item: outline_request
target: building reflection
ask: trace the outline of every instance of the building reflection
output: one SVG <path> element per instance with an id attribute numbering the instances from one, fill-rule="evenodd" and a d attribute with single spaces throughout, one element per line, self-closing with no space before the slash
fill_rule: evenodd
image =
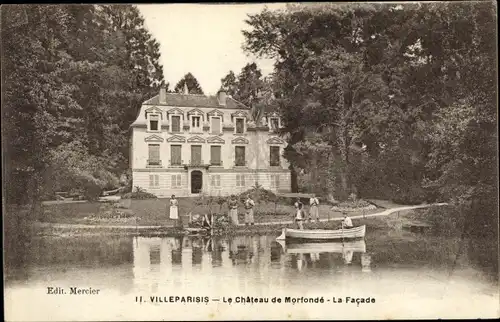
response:
<path id="1" fill-rule="evenodd" d="M 235 278 L 239 281 L 235 286 L 245 290 L 249 283 L 257 283 L 271 287 L 279 287 L 286 284 L 290 277 L 289 273 L 321 270 L 323 275 L 326 271 L 333 273 L 349 266 L 354 269 L 361 266 L 363 272 L 370 272 L 371 258 L 365 251 L 364 242 L 356 244 L 347 244 L 323 243 L 315 244 L 281 245 L 275 241 L 275 236 L 239 236 L 231 239 L 183 236 L 179 237 L 154 238 L 136 237 L 133 241 L 133 263 L 134 285 L 138 288 L 152 292 L 161 292 L 163 287 L 181 287 L 194 286 L 196 278 L 192 274 L 203 279 L 204 287 L 219 287 L 226 278 Z M 248 279 L 251 270 L 252 282 Z"/>
<path id="2" fill-rule="evenodd" d="M 251 264 L 254 256 L 254 249 L 251 237 L 249 236 L 238 236 L 233 239 L 229 241 L 230 249 L 230 258 L 233 265 L 246 265 Z"/>
<path id="3" fill-rule="evenodd" d="M 183 237 L 179 237 L 177 238 L 173 238 L 170 240 L 171 250 L 170 249 L 171 255 L 171 261 L 173 265 L 181 265 L 182 263 L 182 247 Z"/>

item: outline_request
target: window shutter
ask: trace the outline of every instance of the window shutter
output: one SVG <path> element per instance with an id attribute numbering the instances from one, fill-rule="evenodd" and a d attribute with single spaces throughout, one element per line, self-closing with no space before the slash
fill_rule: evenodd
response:
<path id="1" fill-rule="evenodd" d="M 149 175 L 149 186 L 152 187 L 154 186 L 154 177 L 153 175 Z"/>
<path id="2" fill-rule="evenodd" d="M 179 165 L 182 163 L 181 156 L 181 146 L 179 145 L 172 145 L 171 148 L 171 164 L 175 165 Z"/>
<path id="3" fill-rule="evenodd" d="M 159 175 L 154 175 L 155 183 L 154 181 L 154 186 L 157 187 L 159 186 Z"/>
<path id="4" fill-rule="evenodd" d="M 245 164 L 245 147 L 235 147 L 235 162 L 237 166 L 244 166 Z"/>
<path id="5" fill-rule="evenodd" d="M 220 165 L 221 157 L 221 147 L 219 146 L 211 146 L 211 163 L 216 165 Z"/>
<path id="6" fill-rule="evenodd" d="M 149 147 L 149 159 L 155 161 L 160 160 L 160 154 L 159 145 L 155 144 L 151 144 L 147 147 Z"/>
<path id="7" fill-rule="evenodd" d="M 270 147 L 270 165 L 273 166 L 279 166 L 280 160 L 280 147 L 277 147 L 274 146 Z"/>
<path id="8" fill-rule="evenodd" d="M 201 146 L 197 145 L 193 145 L 192 147 L 191 145 L 191 163 L 194 164 L 201 164 Z"/>

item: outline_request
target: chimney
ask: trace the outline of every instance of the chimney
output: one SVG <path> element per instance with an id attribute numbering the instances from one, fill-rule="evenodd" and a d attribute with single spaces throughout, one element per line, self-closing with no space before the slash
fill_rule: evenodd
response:
<path id="1" fill-rule="evenodd" d="M 225 90 L 221 89 L 217 92 L 217 100 L 218 98 L 219 105 L 225 106 L 226 105 L 226 101 L 227 95 Z"/>
<path id="2" fill-rule="evenodd" d="M 159 103 L 162 104 L 166 104 L 166 86 L 164 85 L 163 84 L 160 88 L 159 99 Z"/>
<path id="3" fill-rule="evenodd" d="M 186 81 L 184 84 L 184 88 L 183 92 L 185 95 L 189 94 L 189 90 Z"/>

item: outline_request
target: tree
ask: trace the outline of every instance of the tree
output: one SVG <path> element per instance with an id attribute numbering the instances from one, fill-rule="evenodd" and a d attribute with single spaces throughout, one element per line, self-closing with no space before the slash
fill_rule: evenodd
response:
<path id="1" fill-rule="evenodd" d="M 221 89 L 227 92 L 228 95 L 235 96 L 237 92 L 237 87 L 238 85 L 236 76 L 233 71 L 230 71 L 225 77 L 221 79 Z"/>
<path id="2" fill-rule="evenodd" d="M 202 89 L 197 80 L 191 73 L 187 73 L 176 85 L 174 89 L 175 92 L 179 93 L 183 93 L 185 85 L 186 85 L 190 94 L 204 94 Z"/>
<path id="3" fill-rule="evenodd" d="M 46 172 L 52 167 L 55 160 L 52 152 L 75 141 L 79 141 L 85 148 L 89 156 L 106 160 L 99 163 L 105 171 L 111 171 L 116 175 L 128 168 L 128 127 L 135 118 L 142 102 L 156 93 L 158 84 L 163 84 L 162 69 L 158 62 L 159 56 L 159 46 L 143 26 L 144 22 L 135 6 L 85 6 L 66 5 L 62 6 L 9 6 L 2 9 L 2 19 L 12 28 L 2 28 L 2 43 L 5 53 L 3 60 L 3 127 L 6 156 L 4 174 L 9 185 L 7 202 L 21 203 L 36 202 L 50 183 L 50 177 Z"/>
<path id="4" fill-rule="evenodd" d="M 360 182 L 369 177 L 389 187 L 392 195 L 398 194 L 406 200 L 422 201 L 422 187 L 434 187 L 442 198 L 448 199 L 453 195 L 470 202 L 480 192 L 491 197 L 490 192 L 497 189 L 492 181 L 496 159 L 492 154 L 496 132 L 491 121 L 496 119 L 494 99 L 496 80 L 493 69 L 486 67 L 494 64 L 493 34 L 494 8 L 490 2 L 452 4 L 405 4 L 396 6 L 392 4 L 303 5 L 289 6 L 286 10 L 274 11 L 265 10 L 258 14 L 249 16 L 247 22 L 252 29 L 244 31 L 246 50 L 258 55 L 276 58 L 274 84 L 290 146 L 286 154 L 293 165 L 306 166 L 299 159 L 321 142 L 333 147 L 331 165 L 338 170 L 331 176 L 342 176 L 345 170 L 347 182 Z M 362 156 L 361 162 L 349 166 L 350 154 Z M 320 133 L 314 133 L 317 126 L 323 126 Z M 444 133 L 454 134 L 444 140 Z"/>

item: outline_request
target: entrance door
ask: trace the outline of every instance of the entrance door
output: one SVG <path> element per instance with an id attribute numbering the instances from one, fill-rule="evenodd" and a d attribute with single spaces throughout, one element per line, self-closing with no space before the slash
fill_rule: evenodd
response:
<path id="1" fill-rule="evenodd" d="M 191 172 L 191 193 L 192 193 L 196 194 L 201 192 L 202 188 L 203 179 L 203 175 L 201 171 L 196 170 Z"/>

